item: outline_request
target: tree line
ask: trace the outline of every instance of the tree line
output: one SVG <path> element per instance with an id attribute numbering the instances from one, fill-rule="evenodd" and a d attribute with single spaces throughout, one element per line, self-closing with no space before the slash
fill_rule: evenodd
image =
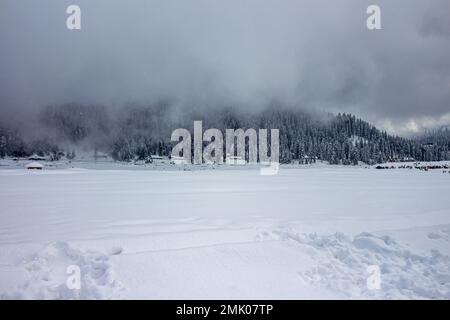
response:
<path id="1" fill-rule="evenodd" d="M 185 108 L 177 109 L 166 101 L 150 105 L 129 105 L 125 107 L 114 109 L 96 105 L 68 104 L 44 107 L 34 121 L 39 130 L 34 134 L 26 134 L 26 128 L 0 122 L 0 157 L 25 157 L 36 154 L 56 160 L 63 157 L 72 158 L 76 157 L 74 150 L 78 148 L 106 153 L 118 161 L 144 160 L 153 155 L 169 156 L 174 143 L 170 141 L 171 132 L 177 128 L 193 129 L 193 120 L 203 120 L 203 128 L 216 128 L 220 130 L 243 128 L 278 128 L 280 135 L 280 161 L 284 163 L 303 162 L 307 159 L 322 160 L 335 164 L 351 165 L 360 162 L 371 164 L 381 163 L 389 161 L 429 161 L 450 160 L 450 132 L 449 128 L 432 131 L 411 139 L 390 135 L 354 115 L 342 113 L 336 115 L 328 114 L 319 114 L 303 110 L 273 106 L 260 111 L 246 111 L 242 108 L 224 107 L 198 109 Z"/>

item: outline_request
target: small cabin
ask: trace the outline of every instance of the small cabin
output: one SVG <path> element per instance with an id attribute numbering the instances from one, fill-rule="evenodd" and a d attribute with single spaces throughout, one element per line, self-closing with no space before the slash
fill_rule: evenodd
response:
<path id="1" fill-rule="evenodd" d="M 30 163 L 25 166 L 27 168 L 25 169 L 32 170 L 42 170 L 44 166 L 41 164 L 37 162 L 32 162 Z"/>
<path id="2" fill-rule="evenodd" d="M 33 161 L 44 161 L 47 159 L 44 157 L 39 156 L 36 154 L 31 155 L 29 158 L 28 156 L 28 160 Z"/>
<path id="3" fill-rule="evenodd" d="M 100 159 L 106 159 L 108 158 L 108 154 L 98 151 L 95 151 L 94 154 L 94 158 L 95 160 Z"/>
<path id="4" fill-rule="evenodd" d="M 316 163 L 317 158 L 318 157 L 305 155 L 299 159 L 299 164 L 311 164 Z"/>
<path id="5" fill-rule="evenodd" d="M 225 163 L 228 165 L 244 165 L 246 164 L 246 160 L 239 156 L 232 156 L 229 154 L 227 154 Z"/>
<path id="6" fill-rule="evenodd" d="M 174 156 L 172 156 L 170 162 L 171 164 L 180 165 L 184 165 L 188 164 L 187 158 L 186 160 L 184 157 Z"/>
<path id="7" fill-rule="evenodd" d="M 151 155 L 148 160 L 149 163 L 161 164 L 165 164 L 169 162 L 169 158 L 165 156 L 155 155 Z"/>

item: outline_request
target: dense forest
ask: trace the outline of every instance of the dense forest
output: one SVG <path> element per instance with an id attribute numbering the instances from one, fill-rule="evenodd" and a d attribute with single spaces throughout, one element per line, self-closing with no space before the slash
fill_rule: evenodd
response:
<path id="1" fill-rule="evenodd" d="M 369 164 L 381 163 L 388 161 L 429 161 L 450 159 L 450 132 L 448 128 L 425 133 L 412 139 L 393 136 L 350 114 L 320 114 L 289 108 L 269 107 L 259 112 L 245 112 L 240 108 L 177 109 L 169 104 L 163 102 L 150 106 L 132 105 L 112 110 L 103 106 L 92 106 L 77 104 L 67 104 L 59 106 L 48 106 L 42 109 L 35 118 L 33 128 L 40 128 L 31 134 L 22 127 L 9 124 L 5 121 L 0 122 L 0 157 L 25 157 L 32 154 L 45 155 L 55 160 L 65 157 L 72 159 L 76 157 L 75 150 L 82 149 L 106 153 L 116 160 L 121 161 L 144 160 L 154 154 L 169 156 L 174 143 L 170 141 L 171 132 L 177 128 L 184 128 L 193 131 L 193 120 L 202 120 L 204 130 L 208 128 L 217 128 L 221 130 L 241 128 L 278 128 L 280 133 L 280 158 L 282 163 L 301 162 L 316 160 L 324 160 L 334 164 L 356 165 L 359 161 Z"/>

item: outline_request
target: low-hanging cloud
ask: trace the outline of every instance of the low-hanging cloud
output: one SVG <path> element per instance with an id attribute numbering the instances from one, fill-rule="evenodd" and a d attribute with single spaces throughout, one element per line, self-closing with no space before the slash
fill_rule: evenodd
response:
<path id="1" fill-rule="evenodd" d="M 209 106 L 231 104 L 253 108 L 262 107 L 272 100 L 286 105 L 337 112 L 353 112 L 383 126 L 391 131 L 406 133 L 425 126 L 444 125 L 450 111 L 450 2 L 446 0 L 417 1 L 357 0 L 326 1 L 322 0 L 170 0 L 117 0 L 27 1 L 2 0 L 0 5 L 0 111 L 2 115 L 20 110 L 32 110 L 43 105 L 69 102 L 96 103 L 118 105 L 128 102 L 148 102 L 166 98 L 180 104 Z M 375 3 L 382 9 L 382 30 L 369 31 L 366 27 L 366 7 Z M 82 9 L 82 29 L 77 32 L 66 28 L 66 7 L 75 3 Z"/>

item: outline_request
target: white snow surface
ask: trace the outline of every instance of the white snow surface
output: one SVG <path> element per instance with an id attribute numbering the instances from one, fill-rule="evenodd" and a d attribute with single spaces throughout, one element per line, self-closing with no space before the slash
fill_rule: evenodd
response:
<path id="1" fill-rule="evenodd" d="M 0 299 L 154 299 L 385 299 L 450 299 L 450 175 L 439 170 L 426 172 L 417 170 L 379 170 L 357 167 L 305 167 L 300 168 L 282 167 L 276 176 L 260 176 L 258 170 L 196 170 L 188 171 L 59 169 L 36 171 L 21 169 L 0 169 Z M 81 269 L 81 286 L 78 291 L 67 288 L 66 268 L 75 264 Z M 373 291 L 367 287 L 368 266 L 379 266 L 381 286 Z"/>

